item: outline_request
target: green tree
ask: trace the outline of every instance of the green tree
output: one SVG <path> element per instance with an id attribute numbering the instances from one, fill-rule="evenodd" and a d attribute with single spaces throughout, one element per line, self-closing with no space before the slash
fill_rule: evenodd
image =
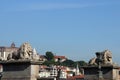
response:
<path id="1" fill-rule="evenodd" d="M 54 58 L 54 54 L 52 52 L 48 51 L 46 53 L 46 58 L 49 60 L 53 60 Z"/>
<path id="2" fill-rule="evenodd" d="M 50 66 L 55 64 L 55 61 L 53 60 L 49 60 L 51 61 L 46 61 L 42 64 L 45 65 Z"/>
<path id="3" fill-rule="evenodd" d="M 64 66 L 74 67 L 75 62 L 72 60 L 69 59 L 65 61 L 60 64 Z"/>
<path id="4" fill-rule="evenodd" d="M 86 66 L 87 64 L 88 63 L 82 60 L 80 61 L 76 61 L 76 65 L 77 64 L 80 66 Z"/>

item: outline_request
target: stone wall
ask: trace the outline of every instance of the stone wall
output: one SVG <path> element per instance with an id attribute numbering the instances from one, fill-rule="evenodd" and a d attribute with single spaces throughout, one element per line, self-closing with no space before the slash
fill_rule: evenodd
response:
<path id="1" fill-rule="evenodd" d="M 120 77 L 119 70 L 113 69 L 112 73 L 113 75 L 113 80 L 120 80 Z"/>

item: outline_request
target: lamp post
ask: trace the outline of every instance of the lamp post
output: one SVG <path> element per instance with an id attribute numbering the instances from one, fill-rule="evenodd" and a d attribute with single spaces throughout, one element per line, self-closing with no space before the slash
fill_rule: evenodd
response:
<path id="1" fill-rule="evenodd" d="M 58 69 L 57 70 L 57 75 L 56 80 L 60 80 L 60 75 L 61 69 L 60 68 Z M 60 57 L 59 59 L 58 57 L 58 63 L 60 67 L 61 67 Z"/>
<path id="2" fill-rule="evenodd" d="M 98 74 L 99 72 L 98 76 L 98 80 L 103 80 L 103 74 L 101 69 L 101 65 L 103 61 L 102 58 L 103 55 L 102 52 L 97 52 L 96 54 L 97 58 L 98 70 Z"/>
<path id="3" fill-rule="evenodd" d="M 0 80 L 3 80 L 1 79 L 2 77 L 2 72 L 0 72 Z"/>
<path id="4" fill-rule="evenodd" d="M 3 72 L 3 67 L 0 63 L 0 80 L 2 80 Z"/>

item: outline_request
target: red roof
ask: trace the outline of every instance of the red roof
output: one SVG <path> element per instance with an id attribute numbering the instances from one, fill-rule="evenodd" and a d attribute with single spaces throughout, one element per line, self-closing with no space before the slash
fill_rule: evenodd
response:
<path id="1" fill-rule="evenodd" d="M 66 79 L 68 80 L 71 80 L 82 79 L 84 78 L 84 75 L 78 75 L 74 76 L 70 76 Z"/>
<path id="2" fill-rule="evenodd" d="M 64 56 L 54 56 L 55 59 L 59 59 L 58 58 L 62 59 L 66 59 L 66 57 Z"/>

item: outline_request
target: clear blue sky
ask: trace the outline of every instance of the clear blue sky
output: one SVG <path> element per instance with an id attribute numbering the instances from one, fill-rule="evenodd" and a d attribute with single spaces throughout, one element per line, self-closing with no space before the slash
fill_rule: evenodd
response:
<path id="1" fill-rule="evenodd" d="M 100 51 L 104 51 L 102 50 L 108 49 L 113 53 L 113 57 L 114 61 L 120 64 L 120 0 L 0 0 L 0 46 L 8 46 L 13 42 L 15 42 L 17 46 L 19 46 L 24 42 L 30 42 L 33 47 L 35 47 L 40 54 L 44 54 L 47 51 L 51 51 L 57 55 L 64 55 L 71 59 L 76 60 L 83 60 L 88 61 L 90 58 L 95 57 L 95 52 Z"/>

